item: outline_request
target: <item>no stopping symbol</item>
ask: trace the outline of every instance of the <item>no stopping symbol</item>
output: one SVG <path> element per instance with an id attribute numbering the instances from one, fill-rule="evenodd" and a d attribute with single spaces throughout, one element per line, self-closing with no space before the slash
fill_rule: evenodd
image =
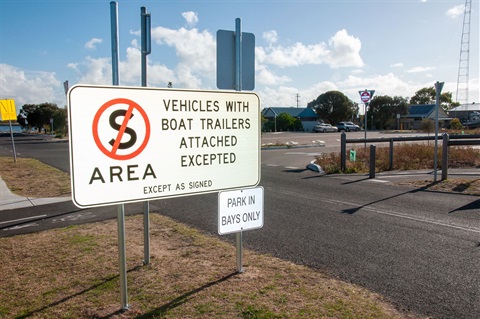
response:
<path id="1" fill-rule="evenodd" d="M 150 123 L 147 114 L 141 106 L 132 100 L 121 98 L 117 98 L 109 101 L 102 105 L 95 115 L 92 127 L 93 136 L 98 149 L 104 154 L 112 159 L 121 160 L 126 160 L 134 158 L 142 152 L 148 143 L 150 135 Z"/>
<path id="2" fill-rule="evenodd" d="M 362 102 L 367 103 L 370 101 L 371 97 L 370 92 L 366 91 L 364 91 L 360 93 Z"/>

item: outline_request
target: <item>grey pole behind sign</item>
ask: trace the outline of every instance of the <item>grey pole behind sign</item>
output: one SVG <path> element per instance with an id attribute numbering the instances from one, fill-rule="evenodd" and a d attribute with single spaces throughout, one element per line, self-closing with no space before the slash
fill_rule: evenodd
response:
<path id="1" fill-rule="evenodd" d="M 241 18 L 236 18 L 235 23 L 236 21 L 235 36 L 235 58 L 236 62 L 235 66 L 236 82 L 236 91 L 242 91 L 242 63 L 241 59 L 242 51 L 241 23 Z M 242 231 L 236 233 L 236 269 L 238 273 L 243 273 L 243 264 L 242 260 L 243 254 L 242 249 L 243 235 Z"/>
<path id="2" fill-rule="evenodd" d="M 124 311 L 129 308 L 128 302 L 127 287 L 126 257 L 125 230 L 125 213 L 124 204 L 119 204 L 117 208 L 117 223 L 118 243 L 119 265 L 120 288 L 121 300 L 121 306 Z M 112 63 L 112 79 L 113 85 L 119 85 L 118 63 L 119 63 L 118 25 L 118 4 L 113 0 L 110 4 L 111 21 Z"/>
<path id="3" fill-rule="evenodd" d="M 435 84 L 436 94 L 436 102 L 435 123 L 435 137 L 434 158 L 434 182 L 437 182 L 437 178 L 438 154 L 437 155 L 438 147 L 438 115 L 440 103 L 440 95 L 443 88 L 444 82 L 440 82 L 438 80 Z M 444 166 L 447 163 L 443 163 Z"/>
<path id="4" fill-rule="evenodd" d="M 145 7 L 141 7 L 141 67 L 142 87 L 147 87 L 147 55 L 151 53 L 150 20 L 150 13 L 147 13 Z M 144 258 L 143 263 L 147 266 L 150 262 L 150 252 L 149 223 L 149 201 L 145 201 L 143 204 L 143 208 L 144 216 L 143 214 L 144 228 Z"/>

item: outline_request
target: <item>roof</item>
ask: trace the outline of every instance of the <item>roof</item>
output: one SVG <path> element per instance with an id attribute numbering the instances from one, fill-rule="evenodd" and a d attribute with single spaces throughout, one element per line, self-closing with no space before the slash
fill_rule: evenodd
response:
<path id="1" fill-rule="evenodd" d="M 451 109 L 450 112 L 455 111 L 480 111 L 480 104 L 474 103 L 472 104 L 463 104 L 457 107 Z"/>
<path id="2" fill-rule="evenodd" d="M 318 116 L 315 111 L 311 108 L 306 107 L 308 108 L 284 107 L 269 107 L 271 108 L 266 108 L 262 110 L 262 114 L 266 117 L 272 117 L 277 116 L 283 113 L 286 113 L 294 117 L 307 118 L 314 117 L 318 117 Z"/>
<path id="3" fill-rule="evenodd" d="M 435 104 L 424 104 L 420 105 L 410 105 L 408 115 L 405 117 L 414 118 L 432 118 L 436 115 L 434 113 L 436 106 Z M 442 108 L 439 108 L 439 119 L 448 119 L 449 117 Z"/>

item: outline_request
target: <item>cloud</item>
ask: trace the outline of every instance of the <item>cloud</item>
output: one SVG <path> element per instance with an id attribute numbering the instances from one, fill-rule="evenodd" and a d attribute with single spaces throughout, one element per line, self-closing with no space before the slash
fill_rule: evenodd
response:
<path id="1" fill-rule="evenodd" d="M 182 15 L 185 19 L 188 27 L 193 27 L 199 22 L 198 15 L 196 12 L 188 11 L 190 12 L 183 12 Z"/>
<path id="2" fill-rule="evenodd" d="M 411 73 L 419 73 L 428 71 L 436 69 L 436 67 L 423 67 L 417 66 L 419 67 L 415 67 L 406 71 L 406 72 Z"/>
<path id="3" fill-rule="evenodd" d="M 33 71 L 29 72 L 13 66 L 5 64 L 0 64 L 0 95 L 3 98 L 14 99 L 17 109 L 21 108 L 22 105 L 27 104 L 37 104 L 47 102 L 57 103 L 59 105 L 63 106 L 65 103 L 65 96 L 58 93 L 63 91 L 63 87 L 60 81 L 56 77 L 55 72 Z"/>
<path id="4" fill-rule="evenodd" d="M 464 14 L 465 9 L 465 5 L 461 4 L 463 5 L 457 5 L 448 9 L 445 14 L 449 17 L 453 19 L 454 19 Z"/>
<path id="5" fill-rule="evenodd" d="M 193 29 L 189 30 L 182 28 L 175 30 L 162 27 L 152 28 L 152 40 L 159 45 L 166 45 L 175 49 L 175 52 L 178 58 L 178 64 L 175 70 L 177 86 L 191 88 L 198 88 L 202 82 L 201 78 L 207 78 L 211 80 L 215 79 L 216 69 L 216 45 L 214 36 L 206 30 L 201 32 L 197 29 Z"/>
<path id="6" fill-rule="evenodd" d="M 262 37 L 271 45 L 277 42 L 278 40 L 278 36 L 276 31 L 274 30 L 270 30 L 272 31 L 268 31 L 264 32 Z"/>
<path id="7" fill-rule="evenodd" d="M 322 43 L 308 45 L 298 42 L 291 46 L 287 47 L 270 45 L 268 48 L 256 47 L 256 58 L 259 64 L 268 64 L 283 67 L 292 67 L 304 65 L 313 65 L 326 64 L 332 68 L 351 67 L 362 67 L 364 64 L 360 55 L 361 44 L 360 39 L 350 36 L 346 30 L 341 30 L 329 39 L 328 44 Z M 272 34 L 269 34 L 266 38 L 273 39 Z"/>
<path id="8" fill-rule="evenodd" d="M 92 39 L 85 43 L 85 48 L 92 50 L 94 50 L 96 49 L 96 45 L 103 42 L 103 40 L 98 38 L 92 38 Z"/>
<path id="9" fill-rule="evenodd" d="M 400 68 L 404 66 L 404 64 L 402 63 L 393 63 L 395 64 L 391 64 L 390 67 L 396 68 Z"/>
<path id="10" fill-rule="evenodd" d="M 270 86 L 276 86 L 284 84 L 291 81 L 290 77 L 284 76 L 278 76 L 271 71 L 265 68 L 261 68 L 259 71 L 257 68 L 256 76 L 255 80 L 257 84 L 265 85 Z"/>

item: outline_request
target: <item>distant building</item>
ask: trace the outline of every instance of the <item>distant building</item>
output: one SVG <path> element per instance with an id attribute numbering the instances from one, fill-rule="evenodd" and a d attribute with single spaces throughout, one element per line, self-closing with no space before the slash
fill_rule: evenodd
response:
<path id="1" fill-rule="evenodd" d="M 421 129 L 423 119 L 428 119 L 435 120 L 436 114 L 435 110 L 436 108 L 436 104 L 424 104 L 422 105 L 410 105 L 409 107 L 408 114 L 401 117 L 400 121 L 401 129 L 406 130 L 417 130 Z M 443 127 L 444 125 L 448 124 L 451 119 L 445 111 L 440 107 L 438 113 L 439 127 Z"/>
<path id="2" fill-rule="evenodd" d="M 480 113 L 480 104 L 476 104 L 474 103 L 472 104 L 464 104 L 450 110 L 449 113 L 450 117 L 454 118 L 458 118 L 461 122 L 465 122 L 470 121 L 473 119 L 471 118 L 476 116 L 476 114 Z"/>
<path id="3" fill-rule="evenodd" d="M 274 121 L 277 116 L 284 113 L 291 115 L 292 117 L 300 119 L 303 125 L 304 131 L 313 131 L 314 127 L 317 123 L 318 116 L 314 109 L 306 107 L 307 108 L 285 107 L 270 107 L 262 110 L 262 115 L 270 121 Z"/>

